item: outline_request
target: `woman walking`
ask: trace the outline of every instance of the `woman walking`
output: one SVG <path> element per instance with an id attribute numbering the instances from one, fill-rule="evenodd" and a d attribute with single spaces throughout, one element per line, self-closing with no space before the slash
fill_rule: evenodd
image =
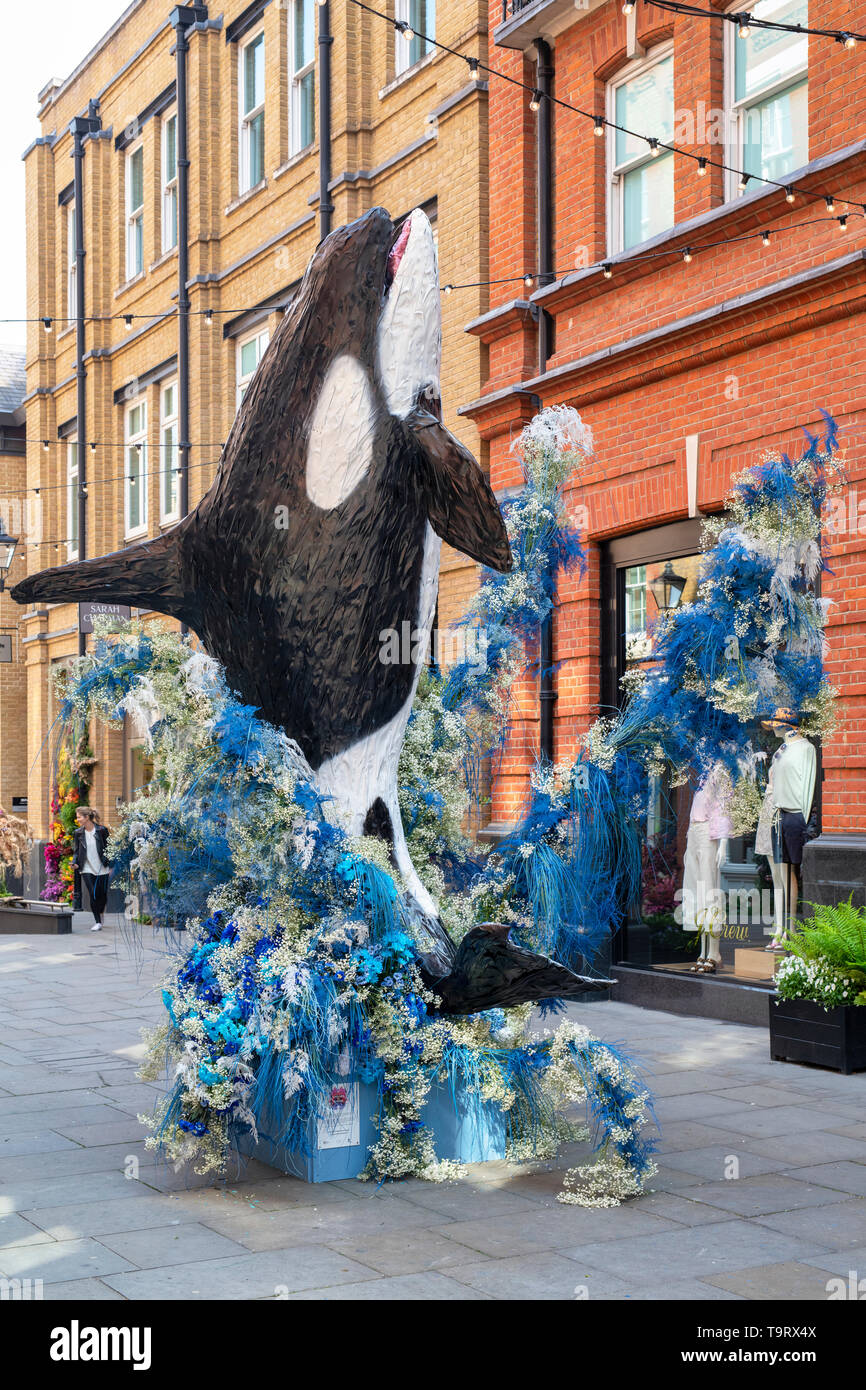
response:
<path id="1" fill-rule="evenodd" d="M 73 863 L 78 870 L 86 887 L 94 920 L 92 931 L 102 930 L 102 917 L 105 909 L 110 872 L 106 849 L 109 832 L 105 826 L 99 824 L 97 812 L 87 806 L 77 809 L 76 816 L 78 827 L 74 833 Z"/>

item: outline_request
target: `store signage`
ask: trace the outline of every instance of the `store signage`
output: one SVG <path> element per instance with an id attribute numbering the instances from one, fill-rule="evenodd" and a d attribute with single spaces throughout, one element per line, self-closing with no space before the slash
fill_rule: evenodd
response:
<path id="1" fill-rule="evenodd" d="M 104 616 L 118 619 L 120 621 L 128 621 L 131 616 L 131 606 L 104 602 L 84 602 L 79 604 L 79 632 L 84 633 L 93 633 L 93 619 Z"/>

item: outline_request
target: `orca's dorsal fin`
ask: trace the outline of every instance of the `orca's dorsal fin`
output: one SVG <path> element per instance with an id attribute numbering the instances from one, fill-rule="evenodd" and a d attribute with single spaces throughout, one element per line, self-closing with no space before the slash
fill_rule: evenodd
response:
<path id="1" fill-rule="evenodd" d="M 423 457 L 423 483 L 426 491 L 428 519 L 433 529 L 442 540 L 469 557 L 498 571 L 507 572 L 513 567 L 513 558 L 500 508 L 483 472 L 471 453 L 445 428 L 436 416 L 419 406 L 405 417 L 407 425 L 413 430 Z"/>

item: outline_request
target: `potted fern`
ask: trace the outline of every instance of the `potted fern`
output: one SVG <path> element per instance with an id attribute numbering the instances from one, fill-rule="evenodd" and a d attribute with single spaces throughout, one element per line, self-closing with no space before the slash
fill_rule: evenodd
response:
<path id="1" fill-rule="evenodd" d="M 866 1070 L 866 908 L 855 908 L 850 900 L 834 906 L 813 905 L 813 915 L 786 943 L 787 953 L 779 965 L 776 976 L 777 995 L 770 998 L 770 1046 L 773 1059 L 813 1063 L 846 1073 Z"/>

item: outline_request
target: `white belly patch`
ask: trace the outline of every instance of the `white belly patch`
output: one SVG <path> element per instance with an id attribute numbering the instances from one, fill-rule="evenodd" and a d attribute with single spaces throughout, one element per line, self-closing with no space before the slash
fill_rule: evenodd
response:
<path id="1" fill-rule="evenodd" d="M 374 399 L 366 371 L 355 356 L 342 355 L 334 359 L 326 374 L 312 420 L 306 460 L 306 489 L 309 500 L 324 510 L 330 510 L 342 503 L 365 477 L 371 465 L 376 421 Z"/>

